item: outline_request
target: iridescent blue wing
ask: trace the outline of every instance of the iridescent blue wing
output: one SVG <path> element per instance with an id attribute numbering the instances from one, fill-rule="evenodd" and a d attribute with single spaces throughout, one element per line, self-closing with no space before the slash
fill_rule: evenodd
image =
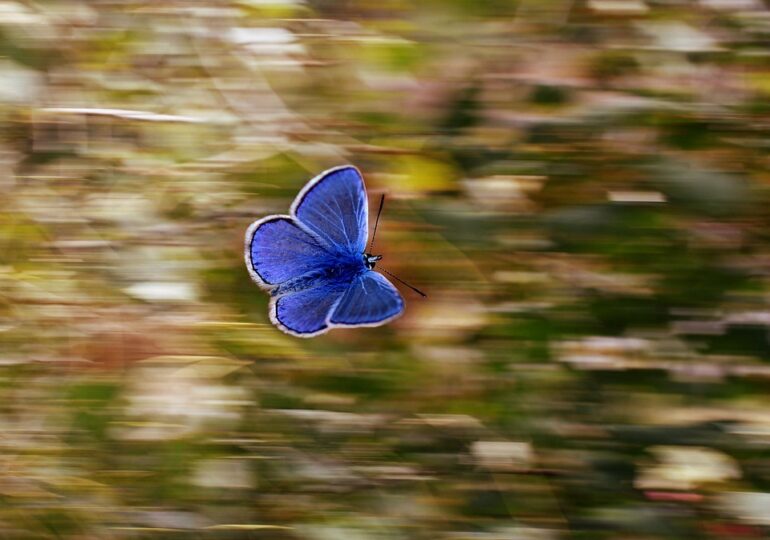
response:
<path id="1" fill-rule="evenodd" d="M 344 291 L 344 286 L 322 285 L 317 287 L 304 290 L 271 299 L 270 314 L 271 321 L 283 331 L 299 337 L 311 337 L 327 331 L 330 327 L 328 319 L 332 309 Z"/>
<path id="2" fill-rule="evenodd" d="M 368 232 L 368 206 L 366 192 L 362 176 L 356 168 L 351 166 L 342 166 L 325 171 L 310 181 L 298 195 L 291 207 L 291 213 L 303 227 L 315 235 L 333 251 L 340 251 L 350 254 L 361 255 L 365 251 Z"/>
<path id="3" fill-rule="evenodd" d="M 333 311 L 329 320 L 332 325 L 347 326 L 374 326 L 385 323 L 400 315 L 404 308 L 404 301 L 397 289 L 382 275 L 374 271 L 367 271 L 355 278 L 341 297 Z"/>
<path id="4" fill-rule="evenodd" d="M 249 228 L 246 234 L 245 257 L 248 270 L 253 279 L 264 288 L 271 289 L 289 280 L 335 264 L 335 255 L 316 237 L 300 227 L 292 217 L 274 215 L 254 222 Z"/>

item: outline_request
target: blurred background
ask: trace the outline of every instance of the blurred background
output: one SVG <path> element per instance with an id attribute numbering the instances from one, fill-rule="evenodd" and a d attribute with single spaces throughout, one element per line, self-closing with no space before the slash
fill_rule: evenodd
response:
<path id="1" fill-rule="evenodd" d="M 0 538 L 371 540 L 737 539 L 770 537 L 770 6 L 766 0 L 218 0 L 90 1 L 2 0 L 0 12 Z M 349 162 L 363 170 L 372 200 L 389 194 L 377 241 L 384 267 L 429 293 L 426 301 L 405 288 L 405 317 L 380 328 L 337 330 L 308 341 L 285 336 L 267 320 L 268 297 L 249 278 L 243 260 L 243 235 L 250 222 L 269 213 L 284 213 L 303 183 L 325 168 Z"/>

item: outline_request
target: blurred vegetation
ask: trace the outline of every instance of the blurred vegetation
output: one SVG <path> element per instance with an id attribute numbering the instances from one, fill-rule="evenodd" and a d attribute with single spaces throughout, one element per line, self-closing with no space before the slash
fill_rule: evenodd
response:
<path id="1" fill-rule="evenodd" d="M 770 158 L 770 7 L 766 0 L 428 0 L 30 1 L 0 1 L 0 537 L 11 539 L 179 538 L 540 540 L 569 539 L 725 539 L 770 537 Z M 429 293 L 427 301 L 408 293 L 406 316 L 385 327 L 333 332 L 309 341 L 283 335 L 268 322 L 267 296 L 250 281 L 242 259 L 244 230 L 258 216 L 284 212 L 305 181 L 324 168 L 351 162 L 364 171 L 370 194 L 390 194 L 378 237 L 385 267 Z"/>

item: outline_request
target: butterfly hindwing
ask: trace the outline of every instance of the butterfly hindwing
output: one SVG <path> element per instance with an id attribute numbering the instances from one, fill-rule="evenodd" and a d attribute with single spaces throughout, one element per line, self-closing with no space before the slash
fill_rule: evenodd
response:
<path id="1" fill-rule="evenodd" d="M 368 206 L 365 187 L 362 176 L 356 168 L 351 166 L 343 166 L 326 171 L 309 182 L 296 198 L 292 206 L 292 213 L 303 226 L 316 235 L 332 249 L 358 255 L 364 253 L 368 232 Z"/>
<path id="2" fill-rule="evenodd" d="M 274 298 L 271 302 L 271 320 L 280 328 L 288 333 L 302 337 L 309 337 L 326 331 L 329 327 L 328 319 L 330 312 L 344 290 L 340 287 L 328 286 L 320 286 Z"/>
<path id="3" fill-rule="evenodd" d="M 404 308 L 404 301 L 397 289 L 382 275 L 374 271 L 368 271 L 355 278 L 346 291 L 342 295 L 329 320 L 333 325 L 350 326 L 360 326 L 381 324 L 401 314 Z"/>
<path id="4" fill-rule="evenodd" d="M 270 216 L 252 224 L 247 233 L 246 256 L 247 265 L 254 280 L 264 287 L 271 287 L 326 266 L 334 264 L 334 257 L 316 237 L 299 227 L 291 216 Z"/>

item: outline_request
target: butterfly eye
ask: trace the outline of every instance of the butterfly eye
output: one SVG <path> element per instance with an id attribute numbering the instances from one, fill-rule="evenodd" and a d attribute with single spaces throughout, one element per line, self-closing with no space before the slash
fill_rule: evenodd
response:
<path id="1" fill-rule="evenodd" d="M 364 263 L 367 269 L 373 269 L 378 261 L 382 259 L 382 255 L 372 255 L 365 253 L 363 255 Z"/>

